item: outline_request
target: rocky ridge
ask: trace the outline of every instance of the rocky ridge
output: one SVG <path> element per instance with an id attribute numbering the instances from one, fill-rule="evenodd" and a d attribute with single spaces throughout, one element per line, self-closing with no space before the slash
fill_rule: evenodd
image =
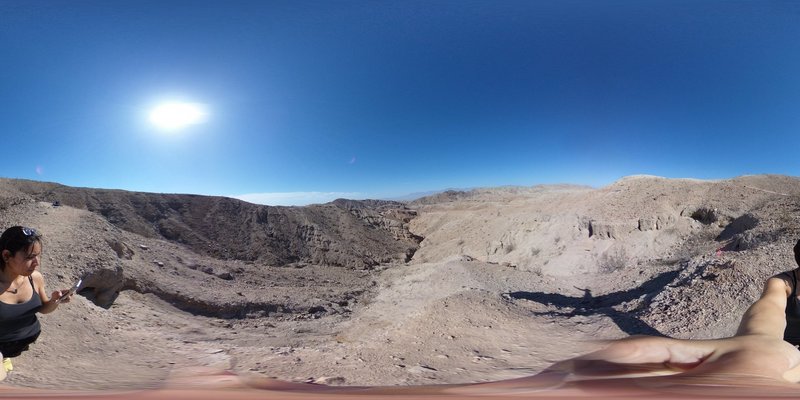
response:
<path id="1" fill-rule="evenodd" d="M 412 257 L 420 239 L 409 233 L 406 226 L 415 213 L 400 202 L 374 201 L 361 202 L 342 200 L 326 204 L 303 207 L 278 207 L 257 205 L 230 198 L 209 196 L 143 193 L 112 190 L 67 187 L 59 184 L 5 179 L 0 182 L 0 186 L 11 188 L 22 196 L 38 201 L 59 204 L 89 211 L 98 214 L 116 227 L 147 238 L 157 238 L 184 245 L 196 252 L 220 259 L 233 259 L 279 266 L 298 263 L 339 266 L 358 269 L 371 268 L 379 264 L 405 262 Z"/>

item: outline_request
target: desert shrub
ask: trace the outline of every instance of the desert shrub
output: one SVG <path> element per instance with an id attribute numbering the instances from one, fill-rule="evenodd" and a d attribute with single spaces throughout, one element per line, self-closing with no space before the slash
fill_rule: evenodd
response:
<path id="1" fill-rule="evenodd" d="M 623 269 L 627 266 L 629 261 L 625 249 L 619 248 L 607 251 L 601 255 L 598 261 L 599 265 L 599 271 L 605 273 L 612 273 Z"/>
<path id="2" fill-rule="evenodd" d="M 514 243 L 512 242 L 504 246 L 505 253 L 507 254 L 515 250 L 516 247 Z"/>
<path id="3" fill-rule="evenodd" d="M 537 248 L 531 248 L 531 256 L 537 256 L 541 251 L 541 249 Z"/>
<path id="4" fill-rule="evenodd" d="M 719 219 L 716 209 L 707 207 L 701 207 L 695 211 L 691 214 L 691 218 L 703 224 L 707 225 L 718 221 Z"/>
<path id="5" fill-rule="evenodd" d="M 741 251 L 750 249 L 754 248 L 758 245 L 759 241 L 759 237 L 758 237 L 750 231 L 748 231 L 741 233 L 737 234 L 732 237 L 729 244 L 722 248 L 726 251 Z"/>

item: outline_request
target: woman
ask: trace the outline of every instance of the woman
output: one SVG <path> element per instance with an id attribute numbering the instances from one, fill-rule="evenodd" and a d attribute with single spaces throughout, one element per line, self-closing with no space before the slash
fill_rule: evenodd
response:
<path id="1" fill-rule="evenodd" d="M 45 314 L 54 311 L 60 303 L 67 303 L 70 298 L 68 290 L 63 292 L 68 294 L 62 297 L 62 291 L 54 291 L 48 298 L 42 274 L 38 271 L 42 249 L 41 236 L 33 229 L 20 226 L 14 226 L 6 230 L 0 237 L 0 310 L 0 353 L 2 353 L 4 368 L 0 369 L 0 380 L 5 379 L 6 373 L 12 369 L 11 358 L 18 356 L 39 337 L 40 325 L 36 316 L 37 312 Z"/>

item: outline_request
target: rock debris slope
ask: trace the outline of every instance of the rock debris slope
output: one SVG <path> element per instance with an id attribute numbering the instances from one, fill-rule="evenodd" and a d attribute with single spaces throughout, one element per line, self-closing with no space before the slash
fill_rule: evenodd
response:
<path id="1" fill-rule="evenodd" d="M 597 347 L 593 340 L 647 334 L 689 338 L 719 337 L 732 334 L 744 309 L 758 296 L 764 278 L 795 266 L 790 249 L 799 237 L 800 181 L 793 177 L 764 175 L 714 181 L 632 176 L 600 189 L 567 185 L 495 188 L 445 192 L 408 203 L 342 200 L 305 207 L 266 207 L 220 197 L 142 193 L 69 187 L 50 183 L 0 179 L 0 221 L 3 227 L 19 224 L 37 227 L 45 236 L 42 271 L 51 289 L 67 287 L 81 275 L 87 283 L 73 302 L 41 318 L 44 331 L 38 343 L 17 360 L 7 383 L 20 386 L 85 389 L 158 386 L 169 374 L 200 366 L 295 380 L 344 385 L 378 385 L 473 382 L 516 377 L 535 373 L 550 363 Z"/>

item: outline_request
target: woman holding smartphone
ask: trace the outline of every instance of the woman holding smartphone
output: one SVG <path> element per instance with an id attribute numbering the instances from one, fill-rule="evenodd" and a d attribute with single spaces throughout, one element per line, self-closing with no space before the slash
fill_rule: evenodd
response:
<path id="1" fill-rule="evenodd" d="M 12 370 L 11 358 L 18 356 L 37 340 L 40 333 L 40 324 L 35 313 L 49 313 L 55 310 L 59 304 L 69 302 L 69 292 L 55 291 L 48 296 L 43 276 L 38 270 L 42 248 L 41 237 L 34 229 L 20 226 L 14 226 L 4 231 L 0 238 L 0 353 L 2 353 L 3 366 L 0 370 L 0 380 L 5 379 L 7 372 Z"/>

